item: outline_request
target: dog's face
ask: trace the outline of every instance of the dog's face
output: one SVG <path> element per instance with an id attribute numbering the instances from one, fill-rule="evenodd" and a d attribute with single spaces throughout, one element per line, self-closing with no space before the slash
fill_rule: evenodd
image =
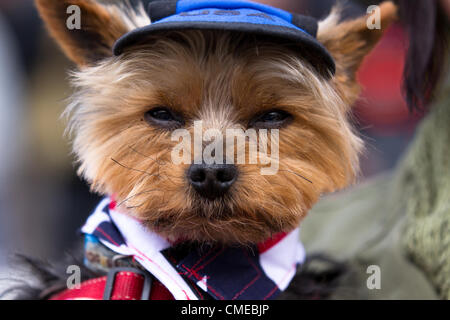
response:
<path id="1" fill-rule="evenodd" d="M 226 243 L 258 243 L 279 232 L 287 232 L 295 228 L 321 194 L 344 187 L 353 180 L 358 167 L 358 155 L 362 144 L 353 132 L 348 119 L 349 108 L 357 95 L 355 72 L 363 57 L 377 40 L 381 32 L 364 30 L 362 19 L 339 25 L 332 17 L 320 25 L 319 38 L 337 59 L 337 72 L 334 78 L 328 79 L 317 73 L 316 69 L 293 48 L 245 35 L 225 32 L 201 31 L 172 32 L 149 39 L 146 44 L 134 46 L 118 57 L 111 57 L 109 51 L 113 42 L 142 18 L 131 15 L 122 16 L 116 8 L 106 8 L 89 1 L 61 1 L 39 0 L 38 5 L 45 20 L 69 56 L 80 65 L 79 71 L 74 73 L 73 82 L 76 91 L 67 112 L 70 129 L 74 137 L 74 149 L 80 163 L 79 171 L 97 192 L 115 196 L 119 209 L 141 220 L 150 228 L 172 240 L 216 241 Z M 202 136 L 213 130 L 226 136 L 227 129 L 253 130 L 257 133 L 267 131 L 267 162 L 249 163 L 252 135 L 244 139 L 243 144 L 231 150 L 229 144 L 223 143 L 223 159 L 232 157 L 234 163 L 215 164 L 192 161 L 198 158 L 194 146 L 199 123 Z M 67 4 L 80 4 L 91 26 L 73 35 L 57 23 L 59 15 L 64 17 Z M 180 144 L 180 130 L 193 139 L 186 142 L 189 162 L 174 162 L 174 151 Z M 392 19 L 394 9 L 390 6 L 383 9 L 384 14 Z M 102 23 L 115 24 L 107 33 L 102 33 Z M 260 174 L 269 165 L 277 168 L 272 174 Z M 239 153 L 248 161 L 238 162 Z M 207 149 L 208 143 L 203 140 L 199 144 Z M 269 134 L 276 129 L 277 137 Z"/>
<path id="2" fill-rule="evenodd" d="M 312 68 L 287 49 L 261 44 L 256 51 L 253 44 L 245 46 L 246 38 L 240 39 L 227 33 L 193 31 L 157 39 L 151 45 L 133 49 L 117 59 L 111 59 L 76 74 L 74 84 L 79 89 L 71 107 L 71 124 L 75 134 L 75 149 L 81 163 L 80 171 L 98 192 L 115 195 L 121 208 L 141 219 L 153 228 L 167 236 L 201 240 L 244 241 L 260 241 L 274 233 L 293 229 L 322 192 L 342 187 L 352 179 L 360 143 L 352 132 L 346 119 L 347 107 L 332 85 L 315 74 Z M 194 138 L 194 121 L 201 121 L 203 133 L 210 129 L 216 129 L 225 134 L 228 128 L 279 130 L 279 168 L 275 174 L 261 175 L 261 168 L 269 165 L 245 163 L 219 166 L 205 166 L 187 163 L 175 164 L 171 154 L 180 141 L 171 139 L 175 130 L 184 129 Z M 208 182 L 207 174 L 217 175 Z M 223 154 L 227 153 L 229 145 L 225 145 Z M 251 148 L 245 148 L 246 159 Z M 237 157 L 238 149 L 234 148 Z"/>

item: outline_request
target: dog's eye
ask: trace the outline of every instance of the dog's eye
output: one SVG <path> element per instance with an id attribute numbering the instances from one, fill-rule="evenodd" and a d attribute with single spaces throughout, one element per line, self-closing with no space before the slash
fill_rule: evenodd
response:
<path id="1" fill-rule="evenodd" d="M 261 114 L 260 114 L 254 118 L 249 122 L 249 127 L 262 128 L 279 128 L 286 124 L 293 117 L 288 112 L 281 110 L 271 110 Z"/>
<path id="2" fill-rule="evenodd" d="M 184 122 L 181 116 L 175 113 L 166 107 L 157 107 L 152 109 L 145 113 L 144 117 L 147 122 L 152 125 L 155 125 L 170 129 L 178 127 L 184 124 Z"/>

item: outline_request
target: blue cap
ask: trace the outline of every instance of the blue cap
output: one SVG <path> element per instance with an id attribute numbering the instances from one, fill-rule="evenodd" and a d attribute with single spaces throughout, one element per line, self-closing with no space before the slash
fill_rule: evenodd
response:
<path id="1" fill-rule="evenodd" d="M 277 8 L 249 1 L 235 0 L 222 1 L 218 0 L 168 0 L 164 1 L 154 1 L 149 4 L 148 13 L 152 24 L 133 30 L 119 38 L 113 48 L 114 55 L 119 55 L 128 47 L 141 42 L 148 36 L 162 31 L 181 30 L 219 30 L 243 32 L 258 35 L 269 36 L 286 41 L 287 43 L 294 44 L 301 48 L 316 69 L 327 74 L 328 72 L 335 73 L 335 62 L 327 50 L 316 38 L 318 24 L 314 18 L 291 13 Z"/>

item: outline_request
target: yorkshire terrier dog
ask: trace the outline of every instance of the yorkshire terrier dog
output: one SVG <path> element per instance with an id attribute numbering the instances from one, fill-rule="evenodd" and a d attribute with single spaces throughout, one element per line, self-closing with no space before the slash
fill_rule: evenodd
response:
<path id="1" fill-rule="evenodd" d="M 37 7 L 51 34 L 78 69 L 72 73 L 73 94 L 66 112 L 69 133 L 73 138 L 73 148 L 79 167 L 78 173 L 88 182 L 92 190 L 107 197 L 82 230 L 91 242 L 122 257 L 132 256 L 137 276 L 145 280 L 144 273 L 149 273 L 154 282 L 149 291 L 155 291 L 155 283 L 167 290 L 165 298 L 263 299 L 274 298 L 288 287 L 296 272 L 275 271 L 286 257 L 290 267 L 303 261 L 297 247 L 286 244 L 300 241 L 296 230 L 308 211 L 322 194 L 344 188 L 353 181 L 358 171 L 358 158 L 363 143 L 353 130 L 350 119 L 351 107 L 359 95 L 356 73 L 361 63 L 396 16 L 395 6 L 389 1 L 380 6 L 380 28 L 370 29 L 367 25 L 368 16 L 342 21 L 339 9 L 334 9 L 326 19 L 317 23 L 314 19 L 247 1 L 153 1 L 148 8 L 90 0 L 36 0 Z M 229 128 L 244 133 L 251 129 L 258 133 L 257 140 L 267 142 L 266 162 L 249 162 L 252 136 L 246 134 L 241 145 L 231 151 L 224 139 L 210 154 L 216 161 L 198 160 L 199 151 L 195 147 L 195 134 L 205 137 L 198 144 L 206 151 L 209 131 L 225 134 Z M 80 28 L 67 28 L 69 6 L 77 6 L 81 14 Z M 76 288 L 62 294 L 54 291 L 45 297 L 59 299 L 83 297 L 83 292 L 71 297 Z M 146 250 L 145 236 L 156 240 L 158 250 Z M 237 262 L 246 259 L 255 274 L 246 274 Z M 181 150 L 185 161 L 174 161 L 174 150 Z M 100 261 L 98 253 L 91 251 L 87 262 Z M 276 167 L 274 174 L 262 174 L 261 168 Z M 157 251 L 167 259 L 163 262 L 149 255 Z M 273 269 L 261 256 L 272 255 Z M 110 271 L 111 263 L 102 265 L 104 273 Z M 246 279 L 232 278 L 242 271 Z M 238 161 L 239 152 L 244 153 L 243 163 Z M 105 276 L 106 290 L 112 282 Z M 278 246 L 285 251 L 269 251 Z M 159 262 L 160 270 L 149 262 Z M 179 271 L 172 274 L 170 268 Z"/>

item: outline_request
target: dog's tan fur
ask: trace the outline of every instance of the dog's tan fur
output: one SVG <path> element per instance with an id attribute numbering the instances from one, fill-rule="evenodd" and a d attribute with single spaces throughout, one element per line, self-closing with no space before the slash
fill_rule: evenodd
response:
<path id="1" fill-rule="evenodd" d="M 318 38 L 330 51 L 337 63 L 337 74 L 329 80 L 323 77 L 292 48 L 263 41 L 247 35 L 215 31 L 196 31 L 174 32 L 148 39 L 147 44 L 136 46 L 116 58 L 107 53 L 115 39 L 130 29 L 131 24 L 117 14 L 117 10 L 107 9 L 88 0 L 63 0 L 64 5 L 75 3 L 88 10 L 83 14 L 96 38 L 102 38 L 97 56 L 90 53 L 65 29 L 65 9 L 59 0 L 37 0 L 38 7 L 49 28 L 68 56 L 80 66 L 79 71 L 73 73 L 74 94 L 66 113 L 69 120 L 69 130 L 74 138 L 74 151 L 80 165 L 79 172 L 90 184 L 93 190 L 101 194 L 115 195 L 120 209 L 142 220 L 147 226 L 172 240 L 180 239 L 229 243 L 257 243 L 277 232 L 294 230 L 322 193 L 338 190 L 352 182 L 358 169 L 358 155 L 362 147 L 361 141 L 354 133 L 349 120 L 350 107 L 357 97 L 358 89 L 355 74 L 362 60 L 381 36 L 381 31 L 366 29 L 366 17 L 338 24 L 338 12 L 320 24 Z M 171 151 L 177 142 L 171 141 L 171 131 L 148 125 L 142 117 L 151 107 L 164 105 L 183 115 L 186 120 L 185 128 L 192 132 L 194 120 L 203 120 L 204 129 L 216 128 L 222 131 L 230 127 L 246 128 L 251 118 L 265 110 L 277 108 L 293 114 L 293 122 L 280 129 L 280 170 L 275 176 L 260 175 L 260 165 L 239 165 L 239 178 L 225 198 L 212 201 L 199 198 L 186 181 L 187 165 L 174 165 L 171 160 Z M 388 3 L 382 6 L 383 28 L 395 19 L 395 7 Z"/>

